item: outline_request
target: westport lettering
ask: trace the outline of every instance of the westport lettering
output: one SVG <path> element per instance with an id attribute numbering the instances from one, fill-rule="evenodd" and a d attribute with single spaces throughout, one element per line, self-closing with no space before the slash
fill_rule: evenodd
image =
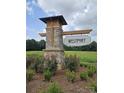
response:
<path id="1" fill-rule="evenodd" d="M 91 38 L 89 36 L 85 35 L 83 36 L 68 36 L 64 38 L 64 42 L 63 43 L 68 46 L 80 46 L 87 45 L 91 42 Z"/>

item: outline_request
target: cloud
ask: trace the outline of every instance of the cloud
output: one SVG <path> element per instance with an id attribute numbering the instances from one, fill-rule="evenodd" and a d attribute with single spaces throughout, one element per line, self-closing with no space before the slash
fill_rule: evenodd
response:
<path id="1" fill-rule="evenodd" d="M 34 11 L 33 6 L 38 6 L 37 3 L 37 1 L 35 0 L 30 0 L 32 1 L 27 1 L 26 4 L 26 10 L 29 15 L 32 15 Z"/>
<path id="2" fill-rule="evenodd" d="M 29 15 L 33 14 L 33 9 L 31 5 L 31 2 L 27 2 L 26 5 L 26 11 Z"/>
<path id="3" fill-rule="evenodd" d="M 57 15 L 60 14 L 64 15 L 64 16 L 67 20 L 70 23 L 68 24 L 77 23 L 79 24 L 80 22 L 83 23 L 91 24 L 95 22 L 95 19 L 93 18 L 96 18 L 96 0 L 53 0 L 55 1 L 51 0 L 37 0 L 38 5 L 47 13 L 49 14 L 51 12 L 55 12 L 53 13 Z"/>
<path id="4" fill-rule="evenodd" d="M 44 10 L 47 14 L 51 16 L 52 15 L 58 15 L 62 14 L 65 18 L 68 24 L 68 25 L 63 27 L 64 30 L 69 30 L 84 29 L 91 28 L 93 29 L 93 33 L 92 31 L 91 35 L 96 35 L 97 27 L 96 29 L 97 23 L 97 1 L 95 0 L 37 0 L 37 2 L 38 6 Z"/>
<path id="5" fill-rule="evenodd" d="M 37 1 L 36 0 L 32 0 L 31 4 L 32 2 L 32 4 L 37 6 Z"/>

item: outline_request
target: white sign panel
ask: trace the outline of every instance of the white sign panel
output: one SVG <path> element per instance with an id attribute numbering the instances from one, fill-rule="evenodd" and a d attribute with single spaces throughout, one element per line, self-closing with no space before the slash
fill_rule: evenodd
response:
<path id="1" fill-rule="evenodd" d="M 87 45 L 91 43 L 91 37 L 87 35 L 84 35 L 80 36 L 66 36 L 63 41 L 65 45 L 70 46 L 82 46 Z"/>

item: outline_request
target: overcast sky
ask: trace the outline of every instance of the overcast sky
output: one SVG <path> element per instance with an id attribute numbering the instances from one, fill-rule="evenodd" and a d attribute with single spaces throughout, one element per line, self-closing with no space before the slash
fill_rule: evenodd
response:
<path id="1" fill-rule="evenodd" d="M 27 0 L 26 9 L 26 33 L 27 39 L 31 39 L 32 38 L 37 40 L 41 40 L 43 38 L 41 37 L 40 37 L 38 33 L 41 32 L 45 31 L 45 24 L 38 19 L 39 18 L 48 16 L 63 15 L 68 24 L 69 25 L 63 26 L 63 29 L 64 31 L 69 30 L 87 29 L 93 29 L 93 30 L 90 35 L 92 39 L 96 41 L 97 29 L 97 1 L 95 0 Z"/>

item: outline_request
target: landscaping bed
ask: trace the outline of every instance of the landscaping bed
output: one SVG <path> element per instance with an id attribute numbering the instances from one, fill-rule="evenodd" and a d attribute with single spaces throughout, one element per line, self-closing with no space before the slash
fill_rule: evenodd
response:
<path id="1" fill-rule="evenodd" d="M 65 74 L 65 70 L 60 70 L 56 72 L 55 76 L 53 76 L 50 82 L 48 82 L 44 81 L 44 79 L 43 74 L 41 74 L 37 73 L 34 77 L 34 79 L 28 82 L 27 82 L 26 86 L 27 84 L 26 88 L 27 87 L 26 93 L 40 93 L 41 90 L 47 90 L 48 87 L 50 83 L 55 81 L 55 82 L 59 83 L 58 84 L 62 89 L 64 93 L 93 93 L 92 90 L 91 88 L 90 90 L 90 86 L 92 82 L 96 81 L 96 75 L 95 73 L 91 79 L 90 77 L 87 81 L 83 80 L 85 81 L 80 80 L 80 72 L 84 71 L 87 69 L 83 67 L 80 67 L 79 71 L 76 73 L 76 77 L 75 82 L 72 83 L 67 81 Z"/>
<path id="2" fill-rule="evenodd" d="M 97 75 L 97 70 L 96 53 L 94 52 L 80 52 L 74 51 L 76 52 L 70 51 L 66 51 L 65 54 L 65 61 L 64 70 L 57 70 L 57 62 L 53 55 L 52 59 L 47 59 L 47 60 L 43 58 L 43 53 L 41 52 L 33 51 L 31 52 L 27 52 L 26 57 L 26 93 L 96 93 L 97 89 L 97 85 L 96 81 Z"/>

